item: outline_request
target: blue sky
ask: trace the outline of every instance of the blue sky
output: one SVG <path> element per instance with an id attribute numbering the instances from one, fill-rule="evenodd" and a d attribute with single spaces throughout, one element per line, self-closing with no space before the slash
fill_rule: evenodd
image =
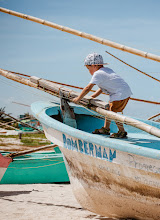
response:
<path id="1" fill-rule="evenodd" d="M 110 63 L 109 67 L 125 79 L 132 89 L 133 97 L 143 99 L 152 100 L 160 102 L 160 88 L 159 83 L 145 76 L 126 66 L 105 53 L 106 49 L 107 50 L 125 61 L 143 71 L 148 73 L 160 80 L 160 63 L 152 61 L 126 53 L 117 50 L 73 35 L 66 33 L 35 23 L 6 14 L 0 12 L 0 68 L 33 75 L 52 80 L 81 86 L 87 85 L 91 77 L 83 63 L 86 56 L 92 52 L 97 52 L 103 55 L 104 61 Z M 101 0 L 97 1 L 85 0 L 26 0 L 0 0 L 0 7 L 6 8 L 37 17 L 65 26 L 88 33 L 148 52 L 160 55 L 160 15 L 159 11 L 160 5 L 160 0 L 136 0 L 132 1 L 126 0 Z M 19 102 L 29 105 L 33 102 L 39 100 L 53 100 L 54 97 L 30 88 L 0 77 L 0 107 L 6 106 L 6 111 L 15 115 L 30 111 L 29 108 L 14 104 L 13 102 Z M 146 118 L 160 111 L 160 106 L 152 105 L 130 101 L 124 113 L 128 115 L 135 116 L 141 118 Z M 100 98 L 107 100 L 109 99 L 105 96 Z"/>

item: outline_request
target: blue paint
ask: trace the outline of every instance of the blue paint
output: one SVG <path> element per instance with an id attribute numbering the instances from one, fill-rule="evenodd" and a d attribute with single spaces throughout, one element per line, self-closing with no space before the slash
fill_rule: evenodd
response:
<path id="1" fill-rule="evenodd" d="M 106 151 L 104 147 L 103 156 L 104 159 L 105 157 L 108 161 L 108 156 Z"/>
<path id="2" fill-rule="evenodd" d="M 108 147 L 113 150 L 117 150 L 131 154 L 139 155 L 148 158 L 152 158 L 160 161 L 160 139 L 145 132 L 130 126 L 125 125 L 125 129 L 127 130 L 128 134 L 128 139 L 120 140 L 108 138 L 108 136 L 102 135 L 95 135 L 91 134 L 95 128 L 99 128 L 103 126 L 104 122 L 101 118 L 91 117 L 98 114 L 81 107 L 74 106 L 74 110 L 76 117 L 77 125 L 78 129 L 68 126 L 50 117 L 52 115 L 57 115 L 60 110 L 60 107 L 50 102 L 39 101 L 31 105 L 31 108 L 34 115 L 47 129 L 51 128 L 70 136 L 76 138 L 77 142 L 71 143 L 71 148 L 75 149 L 77 145 L 77 150 L 80 151 L 79 149 L 78 140 L 82 139 L 88 143 L 84 150 L 83 144 L 81 148 L 81 152 L 85 153 L 86 150 L 90 156 L 95 156 L 95 149 L 95 145 L 100 146 L 104 148 L 108 149 Z M 106 152 L 103 150 L 101 152 L 102 158 L 110 160 L 114 159 L 115 156 L 113 152 L 111 155 L 106 149 Z M 139 120 L 145 123 L 151 125 L 160 129 L 160 123 L 153 122 L 146 120 Z M 115 128 L 115 123 L 111 123 L 111 133 L 116 131 Z M 93 143 L 96 145 L 91 144 Z"/>
<path id="3" fill-rule="evenodd" d="M 111 162 L 115 157 L 116 159 L 116 151 L 113 152 L 113 154 L 110 148 L 109 153 L 110 158 Z"/>
<path id="4" fill-rule="evenodd" d="M 92 143 L 89 143 L 89 153 L 92 157 L 94 155 L 93 150 L 94 148 Z"/>
<path id="5" fill-rule="evenodd" d="M 66 136 L 67 135 L 63 134 L 62 133 L 63 139 L 64 148 L 66 148 L 70 150 L 73 150 L 78 151 L 87 155 L 88 155 L 99 158 L 107 160 L 111 162 L 116 158 L 116 150 L 111 149 L 103 147 L 104 146 L 98 146 L 92 143 L 89 143 L 85 141 L 78 139 L 78 141 Z"/>
<path id="6" fill-rule="evenodd" d="M 98 148 L 95 144 L 96 153 L 96 157 L 102 158 L 101 150 L 101 146 L 99 147 Z"/>
<path id="7" fill-rule="evenodd" d="M 79 145 L 79 149 L 82 154 L 83 152 L 83 144 L 81 140 L 78 140 Z"/>
<path id="8" fill-rule="evenodd" d="M 85 140 L 84 142 L 84 150 L 85 154 L 89 155 L 87 142 Z"/>
<path id="9" fill-rule="evenodd" d="M 73 139 L 71 138 L 72 150 L 76 150 L 75 149 L 78 151 L 77 141 L 73 141 Z"/>

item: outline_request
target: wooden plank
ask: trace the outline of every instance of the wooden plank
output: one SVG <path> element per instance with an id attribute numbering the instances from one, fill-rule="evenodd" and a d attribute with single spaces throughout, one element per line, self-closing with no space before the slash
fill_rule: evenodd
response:
<path id="1" fill-rule="evenodd" d="M 29 150 L 27 150 L 20 152 L 7 154 L 5 157 L 12 158 L 13 158 L 27 154 L 39 151 L 51 148 L 54 148 L 58 146 L 54 144 L 52 144 L 50 145 L 43 146 Z"/>
<path id="2" fill-rule="evenodd" d="M 79 95 L 79 93 L 67 88 L 65 88 L 65 87 L 43 79 L 39 79 L 37 83 L 38 83 L 39 87 L 47 89 L 56 93 L 60 98 L 60 90 L 63 94 L 64 98 L 69 99 L 71 102 L 71 100 Z M 104 102 L 98 99 L 95 99 L 90 96 L 85 96 L 81 101 L 84 103 L 82 104 L 88 106 L 89 104 L 101 107 L 101 108 L 106 109 L 107 106 L 108 108 L 108 104 L 105 103 L 107 102 Z M 32 76 L 31 79 L 32 81 Z"/>

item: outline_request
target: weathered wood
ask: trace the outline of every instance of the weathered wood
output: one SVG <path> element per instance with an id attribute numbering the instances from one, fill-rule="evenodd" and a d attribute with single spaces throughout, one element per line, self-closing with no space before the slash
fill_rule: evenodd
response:
<path id="1" fill-rule="evenodd" d="M 106 106 L 106 103 L 100 100 L 94 99 L 92 97 L 86 96 L 82 99 L 79 104 L 89 108 L 108 118 L 112 120 L 115 120 L 126 124 L 140 129 L 144 131 L 160 138 L 160 129 L 154 127 L 131 118 L 123 116 L 113 112 L 105 110 Z M 33 83 L 32 80 L 33 77 L 32 76 L 27 84 L 31 86 L 32 84 L 34 88 L 41 89 L 42 91 L 43 87 L 45 89 L 44 91 L 52 94 L 58 97 L 60 97 L 60 93 L 61 91 L 64 97 L 64 98 L 68 99 L 72 102 L 72 98 L 76 97 L 80 94 L 77 92 L 75 92 L 71 90 L 46 80 L 40 79 L 36 79 L 36 82 L 38 83 Z M 12 79 L 11 74 L 13 73 L 8 73 L 9 75 L 9 77 L 7 77 L 7 71 L 2 71 L 0 70 L 0 74 L 8 78 Z M 20 83 L 24 81 L 23 79 L 21 80 L 19 79 L 24 77 L 18 77 Z M 13 80 L 17 81 L 14 76 L 13 79 Z M 1 72 L 4 73 L 2 74 L 1 73 Z M 35 81 L 35 76 L 34 79 Z"/>
<path id="2" fill-rule="evenodd" d="M 15 130 L 15 127 L 12 126 L 4 123 L 0 122 L 0 126 L 5 128 L 6 127 L 11 128 Z"/>
<path id="3" fill-rule="evenodd" d="M 44 132 L 36 128 L 35 127 L 23 122 L 22 121 L 17 119 L 10 115 L 5 113 L 2 114 L 4 114 L 12 119 L 17 121 L 18 122 L 23 125 L 34 129 L 40 132 L 41 133 L 42 133 Z"/>
<path id="4" fill-rule="evenodd" d="M 73 29 L 60 25 L 41 19 L 35 17 L 20 13 L 0 7 L 0 11 L 8 14 L 12 15 L 28 20 L 47 26 L 57 29 L 61 31 L 65 32 L 93 41 L 107 46 L 133 54 L 149 59 L 159 62 L 160 62 L 160 56 L 159 56 L 146 52 L 133 48 L 117 43 L 114 42 L 106 39 L 101 38 L 96 36 Z"/>
<path id="5" fill-rule="evenodd" d="M 20 83 L 28 86 L 36 88 L 37 86 L 37 84 L 33 83 L 29 80 L 23 77 L 21 77 L 15 74 L 8 71 L 4 70 L 0 68 L 0 75 L 1 75 L 7 78 Z"/>
<path id="6" fill-rule="evenodd" d="M 27 154 L 39 151 L 44 150 L 50 148 L 54 148 L 58 146 L 53 144 L 52 144 L 50 145 L 43 146 L 41 147 L 35 148 L 31 150 L 27 150 L 20 152 L 7 154 L 5 157 L 13 158 Z"/>
<path id="7" fill-rule="evenodd" d="M 109 119 L 114 120 L 118 122 L 119 122 L 132 126 L 144 131 L 152 135 L 156 136 L 160 138 L 160 129 L 159 129 L 155 127 L 142 122 L 135 119 L 131 118 L 121 115 L 118 114 L 111 111 L 107 111 L 101 108 L 97 107 L 90 107 L 90 109 L 95 111 L 100 114 L 105 116 Z"/>
<path id="8" fill-rule="evenodd" d="M 37 83 L 38 86 L 45 89 L 49 90 L 55 93 L 60 97 L 60 92 L 64 93 L 63 94 L 63 97 L 71 101 L 71 100 L 79 95 L 79 93 L 65 87 L 49 81 L 40 78 L 36 78 L 33 76 L 34 77 L 30 77 L 30 81 L 33 82 Z M 82 100 L 83 105 L 89 106 L 87 105 L 92 104 L 101 107 L 105 109 L 107 105 L 106 104 L 106 103 L 98 99 L 93 99 L 93 98 L 89 96 L 85 96 Z"/>
<path id="9" fill-rule="evenodd" d="M 63 119 L 63 123 L 75 128 L 77 128 L 77 124 L 76 119 L 74 112 L 74 109 L 70 106 L 66 100 L 67 99 L 65 99 L 61 97 L 60 100 L 61 111 L 61 115 Z"/>

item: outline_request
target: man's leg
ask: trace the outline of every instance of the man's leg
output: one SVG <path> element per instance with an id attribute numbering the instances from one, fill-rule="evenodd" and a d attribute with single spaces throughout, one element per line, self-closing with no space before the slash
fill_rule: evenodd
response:
<path id="1" fill-rule="evenodd" d="M 124 132 L 125 132 L 123 124 L 124 123 L 116 122 L 117 128 L 118 126 L 119 131 Z"/>
<path id="2" fill-rule="evenodd" d="M 91 133 L 95 134 L 101 134 L 110 135 L 110 125 L 111 121 L 109 120 L 107 120 L 106 116 L 105 119 L 104 127 L 103 127 L 99 129 L 94 129 L 96 130 Z"/>
<path id="3" fill-rule="evenodd" d="M 122 102 L 122 106 L 118 104 L 120 103 L 124 100 L 120 101 L 116 101 L 115 103 L 115 101 L 111 103 L 110 101 L 109 103 L 109 109 L 107 110 L 112 111 L 116 113 L 118 112 L 116 111 L 121 112 L 122 112 L 126 105 L 129 99 L 128 97 L 123 105 L 123 103 Z M 119 130 L 119 132 L 125 132 L 125 130 L 123 124 L 124 123 L 118 122 L 115 121 L 116 124 Z"/>
<path id="4" fill-rule="evenodd" d="M 104 128 L 109 129 L 110 129 L 110 125 L 111 121 L 109 118 L 108 120 L 106 116 L 105 119 Z"/>
<path id="5" fill-rule="evenodd" d="M 110 127 L 111 120 L 109 118 L 108 120 L 106 116 L 105 119 L 104 128 L 109 129 Z M 118 126 L 119 131 L 125 132 L 123 124 L 124 123 L 116 122 L 117 128 Z"/>

